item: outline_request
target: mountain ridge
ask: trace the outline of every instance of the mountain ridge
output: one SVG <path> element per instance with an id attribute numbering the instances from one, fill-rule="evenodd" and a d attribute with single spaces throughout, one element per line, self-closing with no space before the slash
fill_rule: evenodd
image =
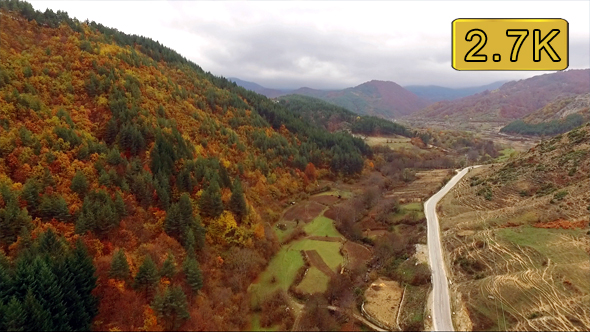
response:
<path id="1" fill-rule="evenodd" d="M 590 69 L 579 69 L 540 75 L 517 81 L 513 81 L 503 84 L 499 89 L 492 91 L 485 91 L 474 95 L 451 101 L 439 101 L 409 116 L 414 119 L 472 121 L 508 122 L 525 116 L 545 106 L 552 101 L 558 98 L 587 93 L 590 89 Z"/>
<path id="2" fill-rule="evenodd" d="M 445 100 L 454 100 L 488 90 L 493 90 L 498 88 L 510 80 L 501 80 L 503 81 L 498 81 L 488 84 L 474 87 L 456 88 L 451 88 L 435 85 L 416 85 L 404 86 L 404 88 L 425 99 L 434 102 Z"/>

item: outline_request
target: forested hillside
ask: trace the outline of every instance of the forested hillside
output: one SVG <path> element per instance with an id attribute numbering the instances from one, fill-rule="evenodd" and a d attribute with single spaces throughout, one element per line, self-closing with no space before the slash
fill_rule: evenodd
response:
<path id="1" fill-rule="evenodd" d="M 544 107 L 530 114 L 523 118 L 510 123 L 501 129 L 501 132 L 522 134 L 527 135 L 554 135 L 564 133 L 582 124 L 590 119 L 590 94 L 578 95 L 560 98 L 550 103 Z"/>
<path id="2" fill-rule="evenodd" d="M 288 95 L 279 98 L 280 104 L 293 113 L 300 116 L 301 119 L 307 123 L 313 124 L 332 132 L 339 130 L 349 130 L 353 133 L 367 135 L 394 135 L 411 136 L 410 131 L 405 127 L 399 124 L 387 120 L 372 116 L 360 116 L 340 106 L 334 105 L 316 98 L 299 95 Z"/>
<path id="3" fill-rule="evenodd" d="M 114 329 L 127 330 L 190 329 L 242 329 L 247 325 L 250 306 L 246 288 L 279 247 L 269 228 L 276 219 L 279 201 L 303 190 L 310 179 L 306 168 L 317 170 L 317 174 L 347 177 L 360 173 L 371 151 L 364 142 L 345 133 L 331 133 L 318 126 L 311 126 L 280 104 L 211 74 L 171 50 L 148 38 L 127 35 L 94 22 L 79 22 L 63 12 L 36 12 L 28 2 L 0 1 L 0 275 L 0 329 Z"/>

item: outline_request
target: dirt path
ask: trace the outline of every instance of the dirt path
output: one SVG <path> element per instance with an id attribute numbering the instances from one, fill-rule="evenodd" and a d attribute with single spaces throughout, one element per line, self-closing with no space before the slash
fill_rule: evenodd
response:
<path id="1" fill-rule="evenodd" d="M 316 250 L 305 250 L 305 254 L 306 254 L 310 263 L 310 265 L 314 266 L 330 278 L 335 277 L 335 272 L 328 266 L 317 252 Z"/>

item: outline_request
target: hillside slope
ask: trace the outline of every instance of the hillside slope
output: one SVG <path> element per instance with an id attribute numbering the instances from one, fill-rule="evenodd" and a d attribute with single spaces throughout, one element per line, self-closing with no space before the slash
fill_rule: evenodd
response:
<path id="1" fill-rule="evenodd" d="M 346 130 L 355 134 L 370 135 L 392 135 L 411 136 L 410 132 L 406 127 L 388 120 L 372 116 L 360 116 L 342 107 L 327 102 L 317 98 L 299 95 L 288 95 L 279 98 L 279 103 L 287 109 L 298 116 L 307 123 L 313 124 L 331 132 L 339 130 Z"/>
<path id="2" fill-rule="evenodd" d="M 358 114 L 365 115 L 372 115 L 391 119 L 410 114 L 427 106 L 430 102 L 420 98 L 413 93 L 393 82 L 372 80 L 357 86 L 341 90 L 331 91 L 316 90 L 308 88 L 303 88 L 293 91 L 292 93 L 318 98 L 343 107 Z"/>
<path id="3" fill-rule="evenodd" d="M 590 326 L 590 280 L 589 276 L 590 241 L 589 237 L 590 181 L 590 123 L 543 142 L 510 162 L 473 170 L 440 204 L 441 223 L 454 292 L 456 296 L 456 310 L 465 313 L 474 330 L 557 330 L 586 331 Z"/>
<path id="4" fill-rule="evenodd" d="M 234 330 L 247 328 L 251 308 L 246 289 L 276 251 L 278 244 L 269 227 L 276 220 L 281 200 L 303 191 L 309 180 L 304 171 L 311 162 L 321 173 L 345 178 L 360 173 L 370 150 L 364 142 L 344 133 L 332 133 L 307 124 L 280 105 L 201 69 L 172 50 L 144 37 L 130 36 L 93 22 L 87 24 L 69 18 L 65 12 L 36 12 L 26 1 L 0 1 L 0 254 L 0 329 L 22 329 L 173 330 Z"/>
<path id="5" fill-rule="evenodd" d="M 426 86 L 420 85 L 404 86 L 404 88 L 420 97 L 432 102 L 435 102 L 445 100 L 454 100 L 468 96 L 488 90 L 495 90 L 508 81 L 498 81 L 486 85 L 463 88 L 450 88 L 433 85 Z"/>
<path id="6" fill-rule="evenodd" d="M 559 98 L 574 96 L 580 94 L 587 94 L 590 90 L 590 69 L 572 70 L 537 76 L 527 79 L 505 83 L 499 89 L 485 92 L 452 101 L 441 101 L 412 114 L 410 118 L 417 119 L 458 121 L 482 121 L 507 123 L 512 120 L 524 117 L 545 106 L 549 103 Z"/>

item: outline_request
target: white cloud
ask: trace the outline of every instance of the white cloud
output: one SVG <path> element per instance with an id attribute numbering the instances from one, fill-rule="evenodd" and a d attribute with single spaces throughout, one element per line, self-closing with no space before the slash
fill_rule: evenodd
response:
<path id="1" fill-rule="evenodd" d="M 327 2 L 232 2 L 172 1 L 166 2 L 144 1 L 121 2 L 101 1 L 32 1 L 33 6 L 37 9 L 65 10 L 72 16 L 82 20 L 89 19 L 128 33 L 150 37 L 175 50 L 214 74 L 254 81 L 265 86 L 281 88 L 305 86 L 320 88 L 340 88 L 356 85 L 372 79 L 391 80 L 403 85 L 416 84 L 435 84 L 455 87 L 489 83 L 498 80 L 527 78 L 543 72 L 458 72 L 451 68 L 451 21 L 457 18 L 565 18 L 570 24 L 570 68 L 588 68 L 590 64 L 590 7 L 587 1 L 435 1 Z"/>

